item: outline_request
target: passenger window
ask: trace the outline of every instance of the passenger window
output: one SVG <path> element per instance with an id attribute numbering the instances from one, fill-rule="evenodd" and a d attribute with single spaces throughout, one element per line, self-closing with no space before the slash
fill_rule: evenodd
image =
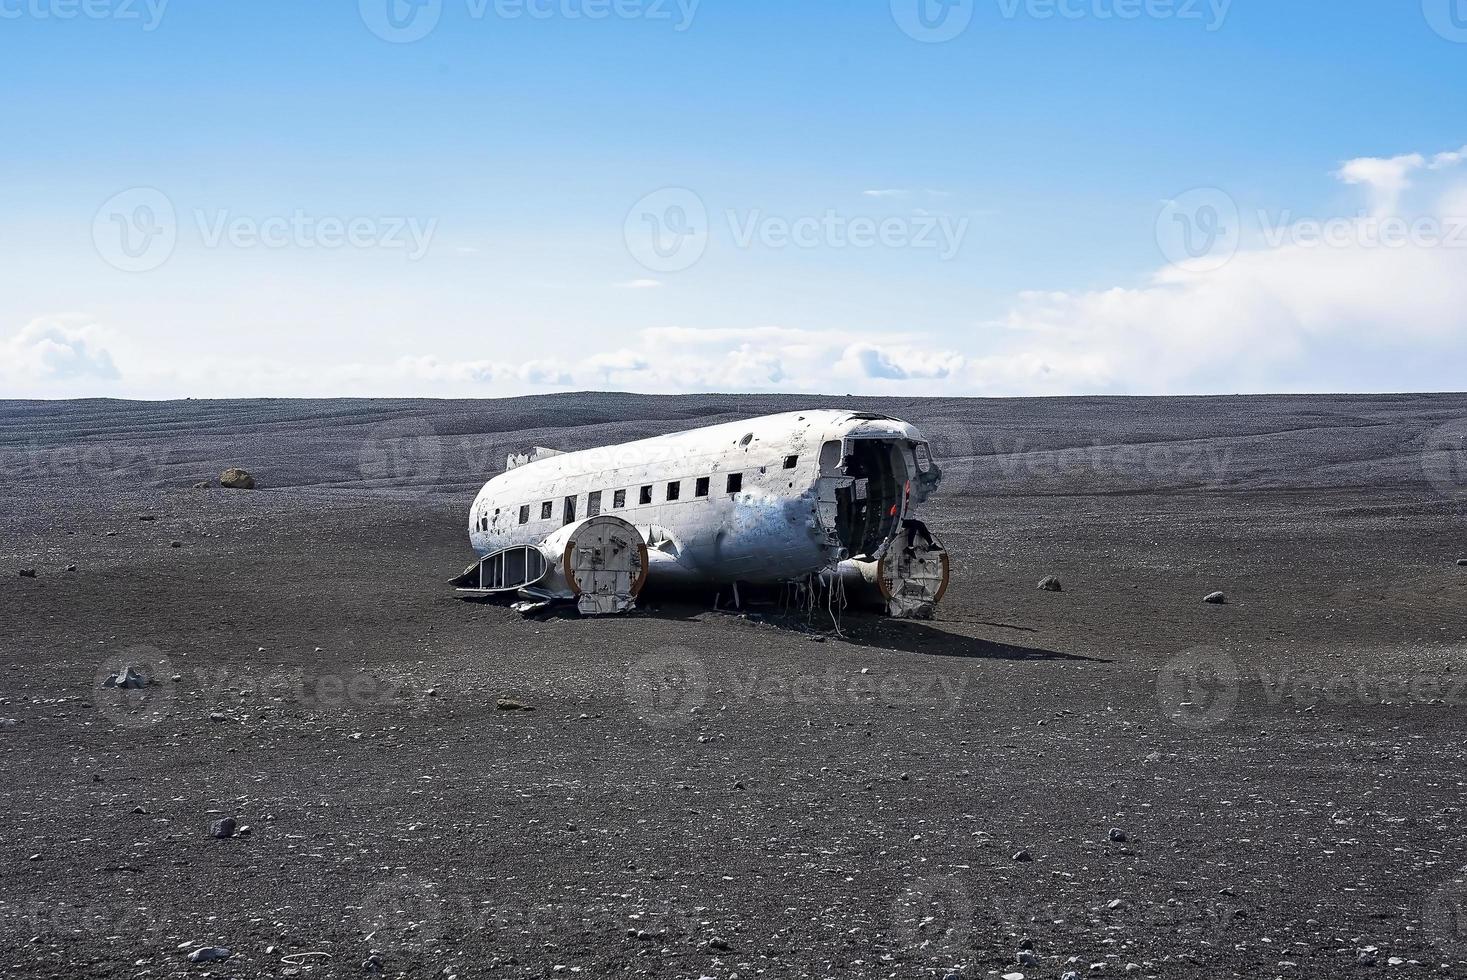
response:
<path id="1" fill-rule="evenodd" d="M 577 496 L 569 496 L 564 499 L 563 524 L 568 525 L 576 521 L 577 505 Z"/>
<path id="2" fill-rule="evenodd" d="M 553 502 L 551 501 L 542 502 L 540 520 L 550 520 L 553 515 Z"/>
<path id="3" fill-rule="evenodd" d="M 697 478 L 695 491 L 697 497 L 701 498 L 709 496 L 710 488 L 710 478 Z"/>
<path id="4" fill-rule="evenodd" d="M 680 482 L 670 482 L 667 486 L 667 495 L 666 499 L 669 501 L 675 501 L 680 499 Z"/>
<path id="5" fill-rule="evenodd" d="M 530 519 L 530 505 L 522 505 L 519 514 L 519 524 L 524 525 L 528 523 Z"/>
<path id="6" fill-rule="evenodd" d="M 623 489 L 615 491 L 613 501 L 613 509 L 623 509 L 626 505 L 626 495 L 627 491 Z"/>
<path id="7" fill-rule="evenodd" d="M 783 466 L 784 469 L 793 469 L 797 467 L 799 457 L 796 455 L 790 455 L 785 458 Z"/>
<path id="8" fill-rule="evenodd" d="M 640 488 L 639 497 L 639 503 L 642 505 L 649 505 L 652 503 L 653 487 L 649 485 Z"/>
<path id="9" fill-rule="evenodd" d="M 729 474 L 727 480 L 726 492 L 730 494 L 740 493 L 742 489 L 743 477 L 741 473 Z"/>
<path id="10" fill-rule="evenodd" d="M 601 512 L 602 492 L 593 492 L 588 495 L 587 512 L 587 517 L 589 518 L 598 516 Z"/>

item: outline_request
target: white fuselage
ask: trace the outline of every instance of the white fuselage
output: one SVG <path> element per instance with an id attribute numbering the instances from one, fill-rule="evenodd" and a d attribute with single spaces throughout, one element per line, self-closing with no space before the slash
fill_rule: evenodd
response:
<path id="1" fill-rule="evenodd" d="M 921 432 L 901 420 L 850 411 L 810 410 L 729 423 L 608 447 L 553 456 L 518 465 L 484 485 L 469 516 L 471 545 L 481 557 L 515 546 L 540 545 L 566 525 L 600 514 L 616 516 L 635 526 L 650 549 L 652 576 L 689 581 L 786 582 L 833 567 L 845 558 L 880 555 L 940 479 Z"/>

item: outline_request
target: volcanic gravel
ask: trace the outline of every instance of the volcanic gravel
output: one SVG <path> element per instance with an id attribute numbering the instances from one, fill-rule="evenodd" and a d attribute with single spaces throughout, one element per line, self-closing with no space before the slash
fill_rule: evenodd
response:
<path id="1" fill-rule="evenodd" d="M 576 394 L 495 401 L 0 402 L 0 975 L 51 976 L 836 977 L 1311 977 L 1467 975 L 1467 567 L 1467 395 L 977 400 Z M 640 612 L 615 619 L 522 618 L 501 604 L 459 601 L 445 582 L 469 563 L 467 506 L 509 452 L 537 445 L 573 450 L 783 410 L 828 406 L 890 412 L 923 427 L 947 476 L 928 518 L 953 555 L 954 581 L 935 623 L 757 605 L 740 615 L 695 598 L 650 597 Z M 256 491 L 220 489 L 218 474 L 235 465 L 255 475 Z M 142 690 L 101 686 L 129 665 L 150 679 Z"/>

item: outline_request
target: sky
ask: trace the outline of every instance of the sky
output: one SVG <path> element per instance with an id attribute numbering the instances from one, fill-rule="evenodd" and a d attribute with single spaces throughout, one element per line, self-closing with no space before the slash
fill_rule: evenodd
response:
<path id="1" fill-rule="evenodd" d="M 0 397 L 500 396 L 572 390 L 1011 395 L 1461 390 L 1467 367 L 1467 0 L 209 0 L 0 0 Z"/>

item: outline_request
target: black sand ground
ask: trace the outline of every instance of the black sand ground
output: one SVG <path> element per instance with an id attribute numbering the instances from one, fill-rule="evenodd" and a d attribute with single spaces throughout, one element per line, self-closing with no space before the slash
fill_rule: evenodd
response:
<path id="1" fill-rule="evenodd" d="M 375 951 L 387 976 L 925 977 L 960 976 L 1317 977 L 1467 974 L 1467 567 L 1466 396 L 980 401 L 571 395 L 495 402 L 0 403 L 0 642 L 0 851 L 0 974 L 20 976 L 356 976 Z M 466 506 L 510 450 L 536 444 L 575 449 L 765 412 L 830 403 L 897 413 L 930 432 L 949 477 L 931 518 L 958 561 L 940 622 L 913 626 L 847 615 L 843 639 L 811 640 L 831 623 L 761 608 L 748 618 L 675 603 L 616 620 L 523 620 L 503 607 L 458 602 L 442 583 L 467 562 Z M 132 696 L 99 690 L 99 680 L 127 661 L 161 682 Z M 258 474 L 258 492 L 192 488 L 233 464 Z M 184 954 L 206 943 L 234 951 L 227 963 L 189 966 Z M 208 825 L 226 814 L 253 828 L 247 837 L 213 840 Z M 501 696 L 535 707 L 527 713 L 496 710 Z M 1035 590 L 1052 573 L 1064 592 Z"/>

